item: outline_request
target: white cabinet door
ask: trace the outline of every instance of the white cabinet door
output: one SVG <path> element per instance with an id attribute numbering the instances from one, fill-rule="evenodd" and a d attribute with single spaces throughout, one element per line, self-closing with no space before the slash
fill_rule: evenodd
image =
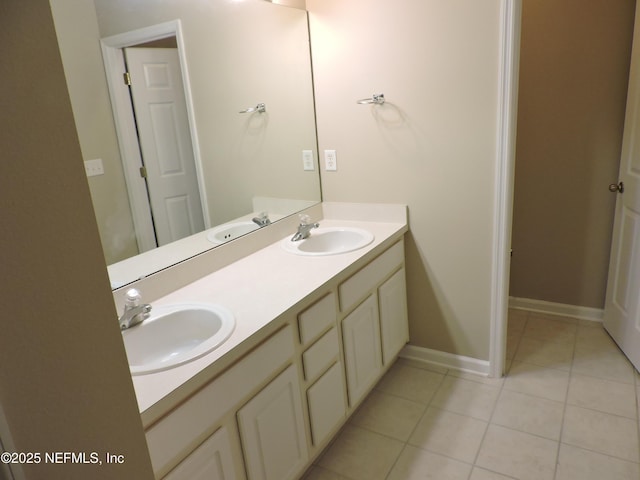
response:
<path id="1" fill-rule="evenodd" d="M 231 446 L 227 430 L 223 427 L 218 430 L 187 457 L 173 470 L 163 480 L 237 480 L 242 477 L 235 474 L 233 458 L 231 451 Z"/>
<path id="2" fill-rule="evenodd" d="M 405 270 L 402 268 L 380 286 L 378 291 L 379 303 L 383 361 L 385 365 L 392 361 L 408 341 L 408 324 L 406 294 L 405 275 Z"/>
<path id="3" fill-rule="evenodd" d="M 291 365 L 248 402 L 237 414 L 238 421 L 245 457 L 245 463 L 249 480 L 285 480 L 294 479 L 305 466 L 308 456 L 299 383 L 295 366 Z"/>
<path id="4" fill-rule="evenodd" d="M 371 295 L 350 314 L 342 322 L 345 361 L 346 365 L 348 397 L 350 405 L 354 406 L 367 392 L 372 384 L 377 380 L 382 368 L 380 332 L 377 301 L 375 295 Z"/>

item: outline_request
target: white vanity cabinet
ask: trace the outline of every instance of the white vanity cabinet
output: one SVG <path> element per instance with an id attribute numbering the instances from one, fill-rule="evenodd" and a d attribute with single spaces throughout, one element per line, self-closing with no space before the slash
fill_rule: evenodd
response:
<path id="1" fill-rule="evenodd" d="M 388 367 L 408 340 L 408 326 L 403 242 L 399 241 L 344 282 L 339 287 L 340 310 L 346 314 L 342 322 L 342 329 L 349 401 L 350 407 L 355 407 L 368 392 L 379 378 L 385 367 Z"/>
<path id="2" fill-rule="evenodd" d="M 256 340 L 244 355 L 145 430 L 152 463 L 156 477 L 168 480 L 294 480 L 300 477 L 328 444 L 395 359 L 408 339 L 408 330 L 403 240 L 400 239 L 372 260 L 356 265 L 329 281 L 300 303 L 299 312 L 293 309 L 274 320 L 261 342 Z"/>
<path id="3" fill-rule="evenodd" d="M 204 465 L 206 453 L 197 452 L 198 446 L 222 427 L 226 429 L 226 434 L 220 434 L 215 442 L 218 446 L 226 442 L 229 448 L 220 447 L 219 451 L 205 448 L 206 452 L 213 452 L 215 456 L 222 452 L 220 460 L 211 460 L 212 464 L 218 462 L 224 464 L 228 467 L 221 478 L 225 479 L 245 480 L 243 456 L 236 421 L 236 414 L 242 406 L 271 385 L 270 380 L 280 372 L 290 369 L 295 357 L 294 330 L 291 325 L 286 325 L 164 417 L 145 431 L 153 469 L 159 479 L 168 473 L 171 480 L 191 480 L 191 477 L 182 475 L 184 462 Z M 298 387 L 296 394 L 300 404 L 300 392 Z M 192 460 L 191 455 L 197 455 Z"/>

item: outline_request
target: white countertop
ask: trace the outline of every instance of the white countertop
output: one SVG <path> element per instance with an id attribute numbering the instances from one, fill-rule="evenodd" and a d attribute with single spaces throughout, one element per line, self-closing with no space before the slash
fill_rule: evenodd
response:
<path id="1" fill-rule="evenodd" d="M 153 302 L 154 306 L 176 303 L 201 302 L 220 304 L 233 312 L 236 322 L 235 330 L 223 344 L 208 354 L 186 364 L 160 372 L 132 377 L 139 407 L 145 426 L 149 425 L 222 371 L 262 339 L 259 332 L 329 281 L 366 256 L 373 257 L 402 236 L 408 230 L 405 212 L 404 221 L 395 218 L 390 222 L 342 220 L 325 218 L 320 221 L 322 227 L 355 227 L 368 230 L 376 236 L 372 243 L 358 250 L 342 254 L 316 257 L 296 255 L 284 251 L 278 241 L 161 298 Z"/>

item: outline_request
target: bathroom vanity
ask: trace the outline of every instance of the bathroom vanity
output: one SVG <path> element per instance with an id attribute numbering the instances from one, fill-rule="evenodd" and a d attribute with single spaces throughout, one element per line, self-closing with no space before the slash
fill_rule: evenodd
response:
<path id="1" fill-rule="evenodd" d="M 269 244 L 251 254 L 152 302 L 154 307 L 182 302 L 208 302 L 223 305 L 234 313 L 236 324 L 234 332 L 219 348 L 188 363 L 163 371 L 133 377 L 154 471 L 157 478 L 176 479 L 208 478 L 224 480 L 287 480 L 299 478 L 314 461 L 393 362 L 408 339 L 404 254 L 404 235 L 407 231 L 406 206 L 348 206 L 324 205 L 323 218 L 317 219 L 323 227 L 354 227 L 373 233 L 374 241 L 358 250 L 336 255 L 316 256 L 293 254 L 282 249 L 281 240 Z"/>

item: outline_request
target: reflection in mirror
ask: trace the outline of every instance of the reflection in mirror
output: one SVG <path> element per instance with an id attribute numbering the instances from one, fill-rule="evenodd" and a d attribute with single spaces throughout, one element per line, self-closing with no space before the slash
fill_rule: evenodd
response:
<path id="1" fill-rule="evenodd" d="M 88 180 L 112 285 L 114 289 L 270 223 L 262 215 L 263 211 L 271 223 L 320 201 L 320 195 L 307 18 L 306 11 L 271 4 L 263 0 L 94 0 L 50 0 L 83 156 L 91 167 Z M 142 94 L 122 81 L 126 63 L 133 81 L 142 77 Z M 154 97 L 163 83 L 171 84 L 178 97 Z M 303 164 L 303 151 L 311 151 L 313 171 Z M 255 107 L 264 102 L 264 111 Z"/>

